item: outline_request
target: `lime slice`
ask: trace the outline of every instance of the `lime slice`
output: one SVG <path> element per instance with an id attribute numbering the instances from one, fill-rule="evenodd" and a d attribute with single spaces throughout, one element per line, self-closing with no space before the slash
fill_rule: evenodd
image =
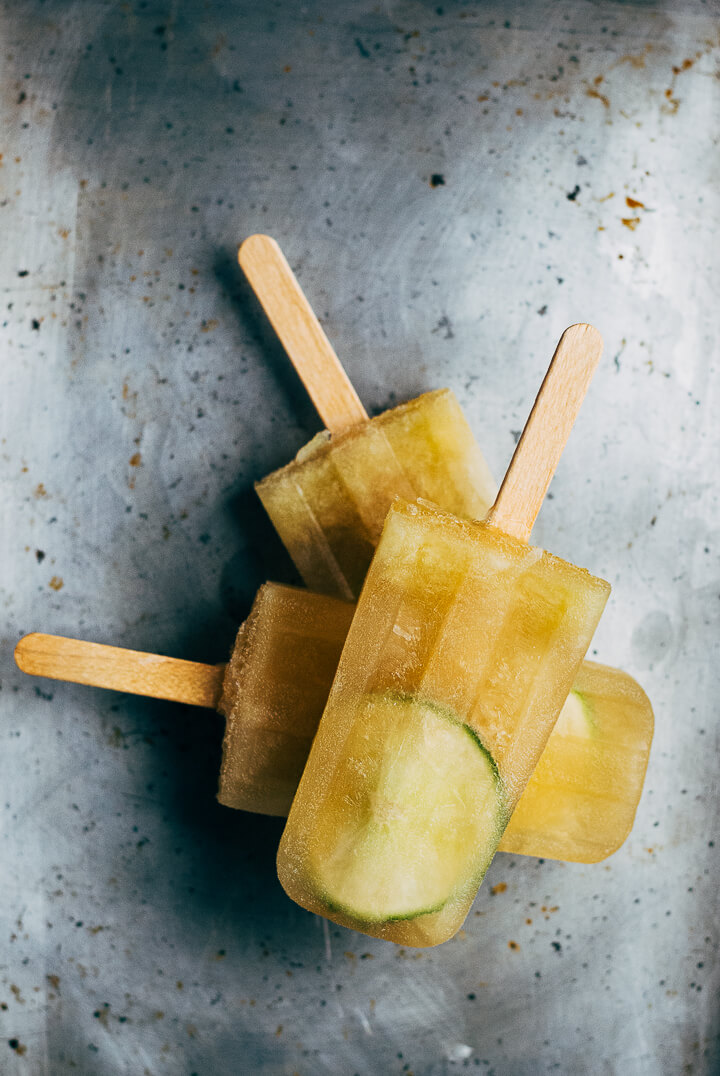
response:
<path id="1" fill-rule="evenodd" d="M 570 736 L 585 738 L 593 737 L 597 735 L 598 730 L 593 708 L 586 696 L 574 689 L 569 695 L 558 717 L 554 730 L 553 735 Z"/>
<path id="2" fill-rule="evenodd" d="M 414 918 L 441 909 L 450 898 L 478 885 L 498 844 L 506 819 L 502 784 L 495 763 L 473 731 L 447 710 L 417 697 L 389 694 L 367 696 L 361 705 L 340 762 L 336 767 L 313 833 L 309 850 L 310 870 L 319 894 L 328 905 L 362 923 Z"/>

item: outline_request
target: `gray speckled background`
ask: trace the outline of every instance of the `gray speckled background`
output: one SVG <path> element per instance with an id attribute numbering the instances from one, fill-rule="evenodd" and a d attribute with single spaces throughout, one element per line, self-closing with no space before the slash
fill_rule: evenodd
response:
<path id="1" fill-rule="evenodd" d="M 716 2 L 325 2 L 15 0 L 0 7 L 1 291 L 0 474 L 0 812 L 0 1072 L 15 1074 L 447 1075 L 466 1070 L 505 1076 L 719 1073 L 718 675 L 720 635 L 718 370 L 720 8 Z M 45 630 L 210 661 L 222 660 L 261 580 L 294 576 L 253 495 L 252 482 L 292 455 L 319 425 L 234 263 L 237 241 L 259 229 L 278 237 L 369 410 L 447 383 L 457 391 L 496 475 L 502 473 L 561 328 L 577 319 L 598 323 L 607 351 L 536 529 L 536 540 L 611 580 L 615 589 L 592 653 L 635 674 L 655 702 L 656 733 L 645 792 L 631 839 L 608 863 L 587 867 L 498 855 L 461 936 L 435 951 L 405 951 L 323 923 L 288 902 L 273 873 L 280 822 L 224 810 L 213 801 L 222 725 L 213 713 L 25 677 L 13 667 L 12 646 L 24 631 Z"/>

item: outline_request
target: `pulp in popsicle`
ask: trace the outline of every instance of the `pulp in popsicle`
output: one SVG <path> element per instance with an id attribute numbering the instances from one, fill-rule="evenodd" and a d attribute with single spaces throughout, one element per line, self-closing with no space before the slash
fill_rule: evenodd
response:
<path id="1" fill-rule="evenodd" d="M 226 717 L 218 798 L 224 805 L 265 814 L 286 816 L 303 768 L 324 706 L 353 613 L 353 605 L 292 587 L 265 584 L 258 592 L 249 617 L 240 628 L 225 674 L 218 710 Z"/>

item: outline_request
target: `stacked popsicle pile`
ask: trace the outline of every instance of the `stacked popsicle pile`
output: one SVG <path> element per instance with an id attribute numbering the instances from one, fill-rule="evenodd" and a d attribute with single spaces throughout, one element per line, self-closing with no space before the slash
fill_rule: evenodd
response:
<path id="1" fill-rule="evenodd" d="M 619 847 L 631 828 L 646 769 L 653 725 L 650 702 L 629 675 L 582 660 L 610 590 L 606 583 L 526 543 L 600 353 L 602 341 L 590 326 L 574 326 L 563 335 L 498 497 L 487 467 L 452 392 L 433 392 L 369 420 L 280 250 L 270 238 L 256 235 L 242 244 L 239 260 L 327 427 L 290 464 L 258 484 L 258 493 L 310 591 L 268 583 L 260 590 L 226 667 L 205 665 L 52 636 L 28 635 L 17 645 L 17 662 L 27 672 L 218 708 L 226 718 L 218 799 L 228 806 L 269 814 L 290 814 L 278 856 L 279 878 L 293 900 L 338 922 L 403 944 L 438 944 L 459 929 L 495 849 L 594 863 Z"/>

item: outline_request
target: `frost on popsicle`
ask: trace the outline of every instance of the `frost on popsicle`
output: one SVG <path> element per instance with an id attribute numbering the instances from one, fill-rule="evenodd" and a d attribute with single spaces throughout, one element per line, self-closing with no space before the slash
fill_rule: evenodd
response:
<path id="1" fill-rule="evenodd" d="M 294 588 L 266 583 L 258 593 L 247 621 L 241 626 L 225 676 L 219 710 L 227 717 L 217 798 L 224 805 L 265 814 L 286 815 L 306 759 L 352 617 L 353 606 Z"/>

